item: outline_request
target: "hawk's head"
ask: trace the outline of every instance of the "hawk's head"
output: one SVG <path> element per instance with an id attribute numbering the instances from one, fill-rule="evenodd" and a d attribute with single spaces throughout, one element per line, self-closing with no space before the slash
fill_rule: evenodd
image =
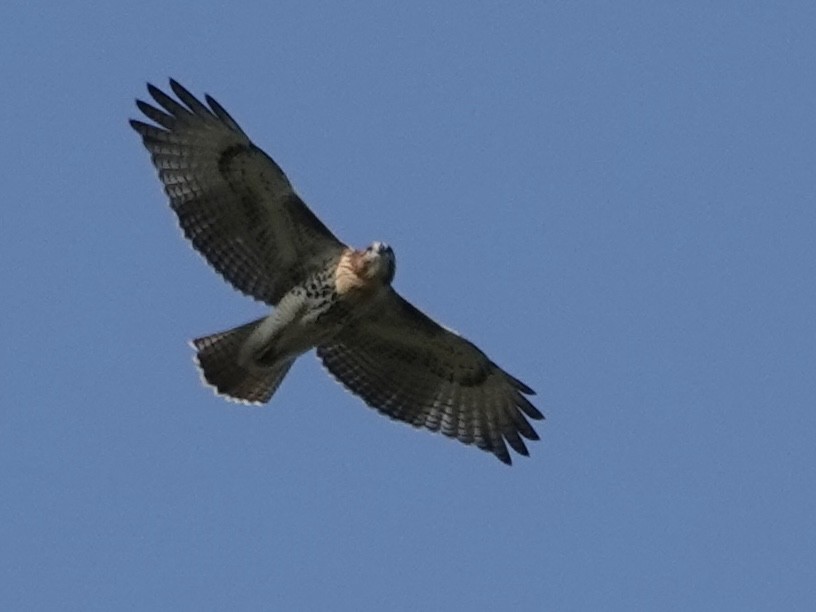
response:
<path id="1" fill-rule="evenodd" d="M 362 253 L 362 259 L 364 266 L 364 274 L 367 278 L 380 280 L 384 284 L 389 286 L 395 276 L 395 256 L 393 250 L 386 243 L 375 241 Z"/>

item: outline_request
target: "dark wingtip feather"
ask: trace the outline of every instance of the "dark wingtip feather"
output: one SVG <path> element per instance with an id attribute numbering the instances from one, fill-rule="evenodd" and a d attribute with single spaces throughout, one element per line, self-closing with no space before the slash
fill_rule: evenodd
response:
<path id="1" fill-rule="evenodd" d="M 530 418 L 536 420 L 544 420 L 544 416 L 528 399 L 519 393 L 517 399 L 517 404 L 520 409 Z"/>
<path id="2" fill-rule="evenodd" d="M 526 395 L 536 395 L 536 392 L 531 388 L 520 380 L 512 376 L 508 375 L 510 378 L 513 384 L 518 390 Z"/>
<path id="3" fill-rule="evenodd" d="M 169 80 L 171 89 L 179 99 L 197 115 L 201 117 L 211 117 L 212 115 L 211 111 L 203 104 L 188 90 L 174 79 L 170 78 Z"/>
<path id="4" fill-rule="evenodd" d="M 155 86 L 148 84 L 148 91 L 155 101 L 157 103 L 168 113 L 176 119 L 181 119 L 190 115 L 190 110 Z"/>
<path id="5" fill-rule="evenodd" d="M 170 77 L 169 84 L 171 89 L 176 96 L 183 102 L 187 103 L 185 98 L 190 98 L 194 97 L 190 92 L 174 79 Z"/>
<path id="6" fill-rule="evenodd" d="M 505 433 L 504 437 L 507 442 L 513 449 L 517 453 L 524 456 L 529 456 L 529 452 L 526 446 L 520 436 L 519 433 L 512 429 L 512 433 L 510 434 Z"/>
<path id="7" fill-rule="evenodd" d="M 150 112 L 157 112 L 158 110 L 150 104 L 140 99 L 136 99 L 136 105 L 139 109 L 141 111 L 146 115 Z"/>
<path id="8" fill-rule="evenodd" d="M 160 99 L 167 96 L 159 88 L 148 82 L 147 85 L 147 89 L 149 93 L 156 101 L 160 103 Z"/>
<path id="9" fill-rule="evenodd" d="M 136 99 L 136 104 L 140 111 L 151 120 L 160 126 L 168 130 L 174 129 L 176 122 L 176 118 L 170 114 L 151 105 L 141 100 Z"/>
<path id="10" fill-rule="evenodd" d="M 211 110 L 215 115 L 217 117 L 234 131 L 242 135 L 247 136 L 233 118 L 213 97 L 206 93 L 205 99 Z"/>

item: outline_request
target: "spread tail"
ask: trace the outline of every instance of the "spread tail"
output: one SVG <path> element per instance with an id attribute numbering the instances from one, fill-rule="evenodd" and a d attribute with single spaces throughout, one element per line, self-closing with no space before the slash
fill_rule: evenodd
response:
<path id="1" fill-rule="evenodd" d="M 216 393 L 232 400 L 246 403 L 259 404 L 268 402 L 289 370 L 295 358 L 288 359 L 268 368 L 252 367 L 242 364 L 240 358 L 241 348 L 254 330 L 265 319 L 259 319 L 250 323 L 229 330 L 192 340 L 192 345 L 197 352 L 195 360 L 205 382 L 214 389 Z"/>

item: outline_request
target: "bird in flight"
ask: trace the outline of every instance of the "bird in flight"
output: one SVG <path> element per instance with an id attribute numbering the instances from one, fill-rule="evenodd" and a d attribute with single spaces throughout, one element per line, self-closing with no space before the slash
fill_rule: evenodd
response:
<path id="1" fill-rule="evenodd" d="M 529 455 L 525 441 L 539 438 L 527 419 L 544 419 L 540 411 L 526 398 L 535 391 L 497 366 L 474 344 L 426 316 L 391 288 L 395 272 L 395 252 L 381 241 L 358 251 L 342 243 L 308 208 L 275 161 L 255 145 L 223 107 L 209 95 L 203 103 L 173 79 L 169 82 L 176 99 L 148 84 L 155 106 L 137 99 L 137 107 L 152 123 L 132 119 L 129 124 L 142 138 L 185 236 L 217 272 L 241 292 L 274 308 L 270 315 L 232 329 L 192 340 L 203 381 L 227 399 L 250 404 L 268 403 L 297 357 L 314 348 L 323 365 L 340 383 L 370 406 L 391 418 L 443 434 L 490 452 L 507 465 L 512 463 L 507 444 L 520 455 Z"/>

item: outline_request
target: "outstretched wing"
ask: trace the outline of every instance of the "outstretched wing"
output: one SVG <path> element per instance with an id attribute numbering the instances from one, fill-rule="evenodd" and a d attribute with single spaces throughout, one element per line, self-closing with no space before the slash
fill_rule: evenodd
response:
<path id="1" fill-rule="evenodd" d="M 148 83 L 148 91 L 159 108 L 137 99 L 137 107 L 157 126 L 131 119 L 130 124 L 141 136 L 184 232 L 196 248 L 219 273 L 239 290 L 274 306 L 290 288 L 303 280 L 306 269 L 341 251 L 343 245 L 309 209 L 295 192 L 281 168 L 251 141 L 229 114 L 210 96 L 205 97 L 207 106 L 172 79 L 170 85 L 180 103 Z"/>
<path id="2" fill-rule="evenodd" d="M 543 419 L 542 415 L 525 396 L 534 394 L 533 390 L 501 369 L 471 342 L 437 324 L 391 289 L 376 314 L 353 323 L 326 345 L 317 347 L 318 356 L 335 378 L 369 405 L 392 418 L 447 435 L 495 454 L 503 463 L 512 464 L 505 441 L 519 454 L 529 455 L 523 438 L 536 441 L 539 437 L 526 418 Z"/>

